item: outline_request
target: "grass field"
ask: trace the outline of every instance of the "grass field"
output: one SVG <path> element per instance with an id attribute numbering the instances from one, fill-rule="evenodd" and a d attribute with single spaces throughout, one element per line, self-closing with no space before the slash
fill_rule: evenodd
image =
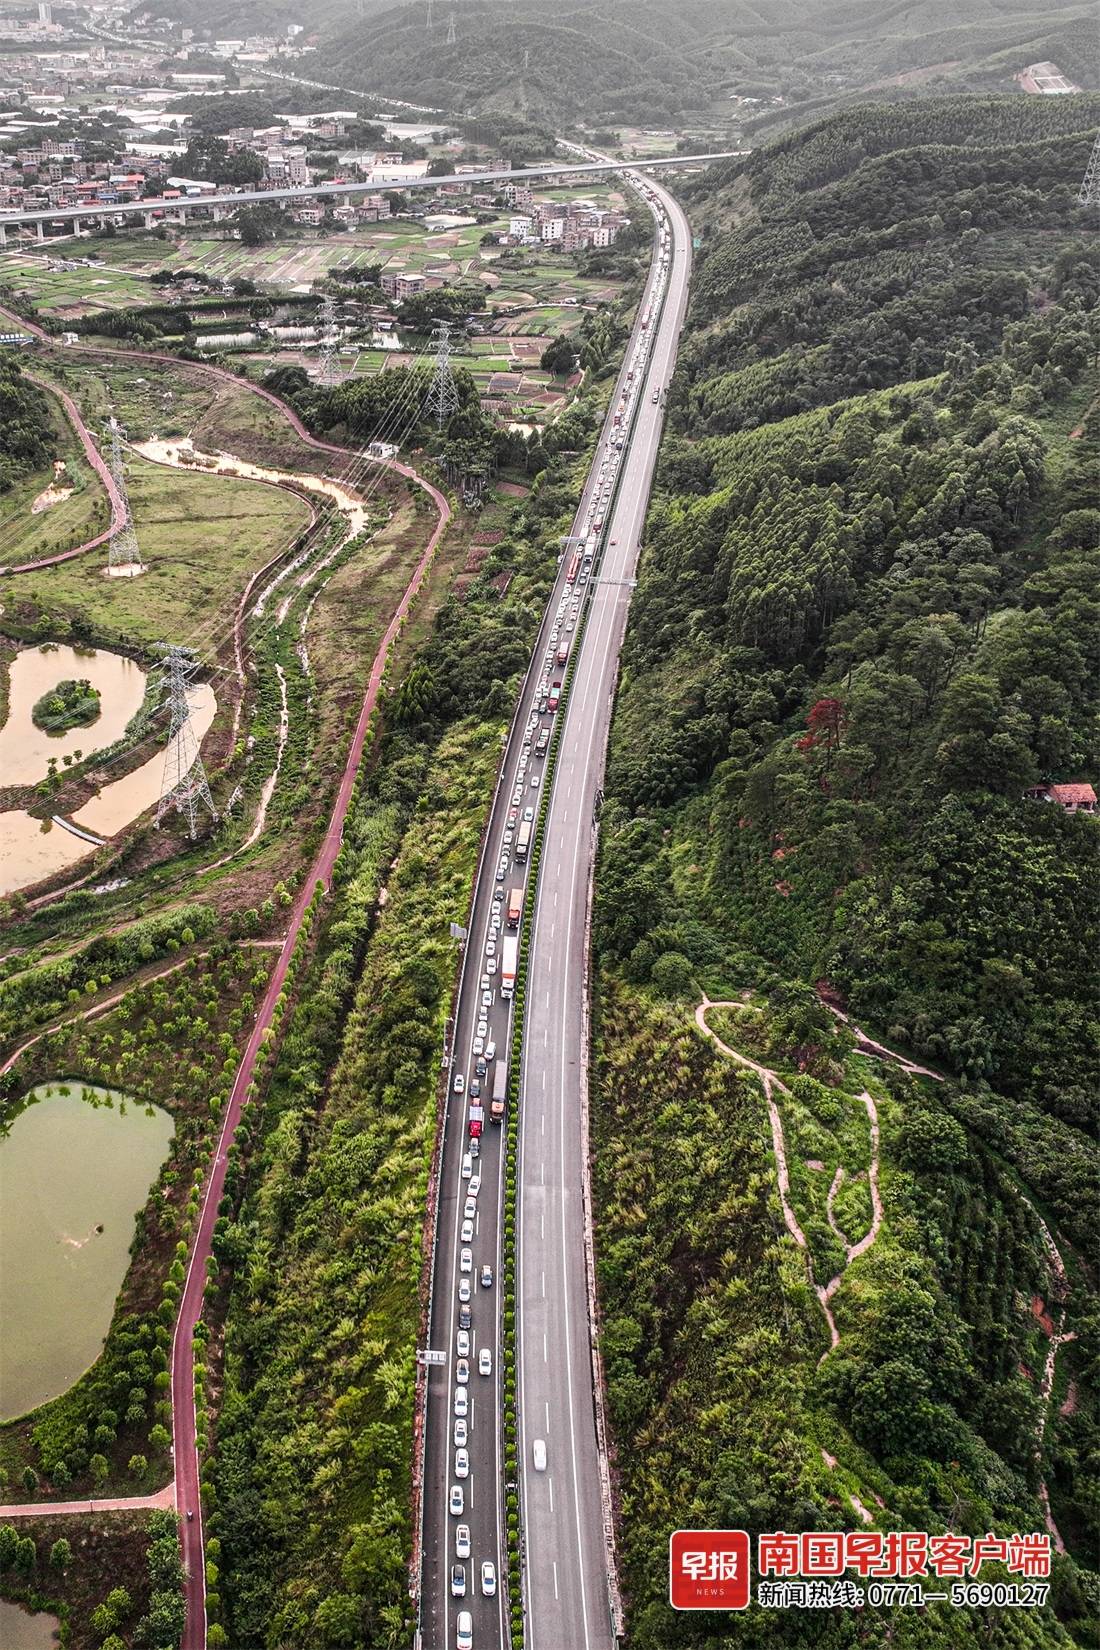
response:
<path id="1" fill-rule="evenodd" d="M 139 541 L 149 571 L 134 580 L 105 579 L 106 553 L 97 551 L 54 568 L 9 578 L 4 596 L 14 603 L 31 600 L 52 614 L 80 615 L 142 641 L 181 639 L 219 615 L 223 632 L 228 631 L 236 602 L 251 572 L 275 555 L 310 519 L 307 505 L 290 494 L 263 484 L 167 469 L 130 455 L 128 467 L 132 508 Z"/>

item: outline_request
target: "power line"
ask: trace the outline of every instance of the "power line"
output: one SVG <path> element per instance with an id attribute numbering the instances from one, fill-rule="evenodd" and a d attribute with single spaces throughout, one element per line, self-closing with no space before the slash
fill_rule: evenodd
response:
<path id="1" fill-rule="evenodd" d="M 335 301 L 331 294 L 325 294 L 320 311 L 320 357 L 318 378 L 322 387 L 332 387 L 340 376 L 336 359 L 341 333 L 337 319 Z"/>
<path id="2" fill-rule="evenodd" d="M 166 656 L 161 668 L 166 673 L 170 715 L 170 726 L 161 793 L 158 803 L 155 824 L 159 826 L 164 815 L 171 809 L 186 816 L 189 836 L 193 841 L 197 833 L 197 806 L 203 804 L 215 821 L 218 817 L 212 799 L 205 769 L 192 723 L 191 680 L 197 664 L 190 650 L 166 645 Z"/>
<path id="3" fill-rule="evenodd" d="M 1098 135 L 1094 143 L 1082 182 L 1076 199 L 1081 206 L 1100 205 L 1100 135 Z"/>
<path id="4" fill-rule="evenodd" d="M 440 431 L 459 405 L 459 397 L 451 363 L 452 343 L 450 335 L 450 324 L 445 321 L 438 321 L 433 331 L 433 338 L 435 346 L 435 364 L 432 378 L 425 401 L 425 414 L 434 418 Z"/>
<path id="5" fill-rule="evenodd" d="M 114 576 L 136 576 L 144 571 L 129 499 L 122 442 L 125 434 L 117 419 L 112 414 L 106 433 L 110 440 L 110 452 L 109 463 L 118 499 L 120 523 L 109 542 L 108 573 Z"/>

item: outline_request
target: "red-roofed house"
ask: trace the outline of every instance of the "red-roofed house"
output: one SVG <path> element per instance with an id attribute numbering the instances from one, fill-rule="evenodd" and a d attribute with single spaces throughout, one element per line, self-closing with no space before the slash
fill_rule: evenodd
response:
<path id="1" fill-rule="evenodd" d="M 1031 788 L 1026 794 L 1031 799 L 1048 801 L 1056 803 L 1068 813 L 1084 812 L 1095 815 L 1097 808 L 1097 797 L 1092 785 L 1085 783 L 1043 785 Z"/>

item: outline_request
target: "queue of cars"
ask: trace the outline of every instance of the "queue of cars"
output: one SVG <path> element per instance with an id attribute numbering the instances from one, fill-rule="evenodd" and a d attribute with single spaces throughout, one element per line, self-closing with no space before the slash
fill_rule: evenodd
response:
<path id="1" fill-rule="evenodd" d="M 458 1223 L 457 1311 L 452 1388 L 451 1442 L 453 1470 L 448 1499 L 449 1518 L 454 1520 L 454 1556 L 450 1569 L 450 1595 L 462 1601 L 474 1593 L 476 1577 L 483 1598 L 496 1597 L 498 1584 L 494 1560 L 484 1559 L 468 1575 L 473 1543 L 467 1508 L 472 1507 L 474 1400 L 471 1395 L 471 1367 L 475 1361 L 478 1379 L 493 1382 L 494 1349 L 475 1345 L 474 1296 L 493 1288 L 493 1267 L 486 1261 L 476 1262 L 483 1100 L 491 1097 L 490 1120 L 504 1120 L 508 1035 L 499 1047 L 490 1032 L 490 1013 L 497 1004 L 511 1001 L 524 896 L 523 881 L 541 793 L 541 762 L 546 756 L 583 604 L 614 495 L 634 395 L 641 387 L 652 336 L 648 324 L 662 298 L 669 264 L 667 230 L 662 223 L 658 273 L 622 383 L 584 513 L 553 618 L 528 719 L 521 736 L 493 878 L 490 909 L 483 933 L 478 935 L 480 969 L 476 977 L 476 1013 L 467 1070 L 456 1069 L 451 1080 L 452 1103 L 462 1106 L 466 1123 L 460 1169 L 461 1218 Z M 472 1611 L 462 1608 L 457 1614 L 455 1650 L 474 1650 Z M 531 1464 L 537 1473 L 547 1472 L 547 1441 L 534 1439 Z"/>

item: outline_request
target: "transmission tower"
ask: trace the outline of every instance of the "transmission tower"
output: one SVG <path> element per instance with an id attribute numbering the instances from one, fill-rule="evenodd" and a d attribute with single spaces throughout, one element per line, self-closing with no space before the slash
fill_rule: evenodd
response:
<path id="1" fill-rule="evenodd" d="M 166 677 L 171 722 L 162 785 L 155 821 L 158 828 L 165 814 L 171 809 L 186 816 L 189 836 L 194 841 L 197 828 L 197 805 L 200 801 L 216 821 L 218 816 L 214 806 L 191 718 L 190 681 L 195 669 L 195 658 L 189 650 L 168 645 L 162 667 Z"/>
<path id="2" fill-rule="evenodd" d="M 125 432 L 112 414 L 105 435 L 110 441 L 110 467 L 119 502 L 119 525 L 109 541 L 108 574 L 112 576 L 136 576 L 144 571 L 129 500 L 122 443 Z"/>
<path id="3" fill-rule="evenodd" d="M 433 0 L 427 0 L 427 9 L 426 27 L 429 32 L 433 29 Z"/>
<path id="4" fill-rule="evenodd" d="M 449 323 L 440 320 L 434 329 L 433 336 L 435 343 L 435 361 L 432 378 L 425 401 L 425 413 L 435 419 L 439 431 L 458 408 L 459 398 L 451 363 L 452 344 Z"/>
<path id="5" fill-rule="evenodd" d="M 524 73 L 528 72 L 529 66 L 530 51 L 529 48 L 525 48 L 524 52 L 523 69 Z"/>
<path id="6" fill-rule="evenodd" d="M 456 24 L 454 11 L 449 17 L 447 40 L 447 45 L 452 46 L 456 44 Z"/>
<path id="7" fill-rule="evenodd" d="M 1084 177 L 1078 192 L 1077 198 L 1079 205 L 1100 205 L 1100 135 L 1098 135 L 1094 143 Z"/>
<path id="8" fill-rule="evenodd" d="M 331 295 L 326 294 L 323 300 L 320 315 L 320 343 L 319 382 L 324 386 L 331 386 L 339 377 L 338 364 L 336 359 L 340 333 L 337 322 L 335 302 Z"/>

